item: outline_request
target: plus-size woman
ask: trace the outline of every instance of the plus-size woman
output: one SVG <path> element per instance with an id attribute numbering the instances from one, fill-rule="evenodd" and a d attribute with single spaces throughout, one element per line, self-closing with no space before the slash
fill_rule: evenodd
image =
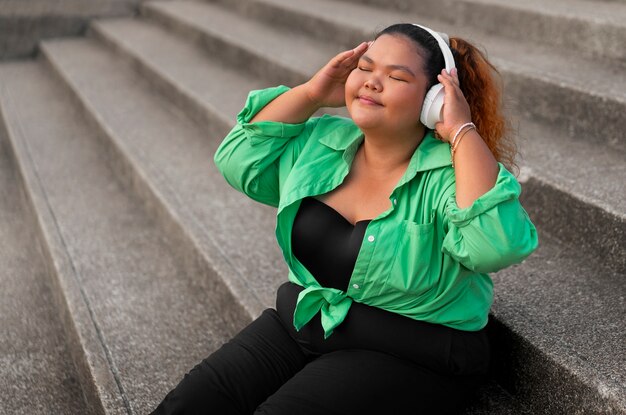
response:
<path id="1" fill-rule="evenodd" d="M 276 237 L 289 269 L 288 281 L 278 288 L 276 306 L 266 310 L 244 330 L 189 372 L 154 412 L 158 414 L 443 414 L 461 412 L 487 372 L 490 351 L 485 329 L 493 295 L 492 282 L 488 274 L 525 259 L 537 246 L 536 230 L 518 200 L 520 185 L 505 166 L 513 165 L 514 147 L 507 135 L 493 68 L 477 49 L 462 39 L 444 36 L 419 25 L 400 24 L 387 27 L 374 40 L 337 55 L 307 82 L 292 89 L 281 87 L 251 92 L 235 126 L 215 153 L 215 162 L 229 184 L 257 201 L 277 207 Z M 347 106 L 350 119 L 334 116 L 312 117 L 319 108 Z"/>

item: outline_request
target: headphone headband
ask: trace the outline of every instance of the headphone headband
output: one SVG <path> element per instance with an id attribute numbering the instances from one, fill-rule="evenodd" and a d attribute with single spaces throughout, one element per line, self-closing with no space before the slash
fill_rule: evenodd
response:
<path id="1" fill-rule="evenodd" d="M 442 83 L 437 83 L 429 89 L 424 98 L 420 116 L 420 120 L 427 128 L 434 129 L 436 123 L 442 120 L 442 111 L 444 103 L 445 92 Z M 445 68 L 448 73 L 455 67 L 455 64 L 452 52 L 449 46 L 449 39 L 447 35 L 443 34 L 448 41 L 448 43 L 441 34 L 421 25 L 415 24 L 413 25 L 421 28 L 431 34 L 438 43 L 440 49 L 443 55 L 445 63 Z"/>
<path id="2" fill-rule="evenodd" d="M 417 24 L 412 25 L 419 27 L 428 32 L 434 37 L 438 44 L 443 55 L 445 63 L 445 68 L 448 73 L 454 68 L 455 68 L 455 64 L 452 52 L 449 46 L 449 38 L 447 34 L 443 33 L 441 34 L 427 27 Z"/>

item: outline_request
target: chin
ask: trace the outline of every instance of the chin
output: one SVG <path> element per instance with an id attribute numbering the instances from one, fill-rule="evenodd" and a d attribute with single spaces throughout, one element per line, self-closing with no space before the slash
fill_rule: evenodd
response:
<path id="1" fill-rule="evenodd" d="M 352 117 L 352 119 L 357 126 L 362 130 L 375 129 L 378 125 L 378 123 L 373 122 L 369 120 L 364 120 L 357 118 Z"/>
<path id="2" fill-rule="evenodd" d="M 376 128 L 379 124 L 378 120 L 374 119 L 370 114 L 365 114 L 360 111 L 351 111 L 348 109 L 351 118 L 354 122 L 361 130 L 366 129 Z"/>

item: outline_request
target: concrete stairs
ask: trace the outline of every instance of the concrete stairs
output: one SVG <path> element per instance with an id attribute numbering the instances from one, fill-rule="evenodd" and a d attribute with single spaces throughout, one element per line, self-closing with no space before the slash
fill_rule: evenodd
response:
<path id="1" fill-rule="evenodd" d="M 20 180 L 6 137 L 2 135 L 0 146 L 0 253 L 0 281 L 2 288 L 0 295 L 0 325 L 2 329 L 0 336 L 0 412 L 4 414 L 22 413 L 26 410 L 36 413 L 84 413 L 85 405 L 63 331 L 63 325 L 54 301 L 55 291 L 51 288 L 42 239 L 37 228 L 33 211 Z"/>
<path id="2" fill-rule="evenodd" d="M 37 60 L 0 63 L 0 193 L 0 277 L 3 281 L 1 349 L 0 412 L 32 414 L 147 414 L 188 370 L 273 302 L 276 288 L 285 279 L 287 271 L 274 238 L 274 209 L 251 201 L 228 186 L 212 163 L 213 153 L 231 126 L 249 91 L 280 83 L 294 85 L 308 78 L 336 52 L 359 43 L 390 22 L 420 22 L 483 44 L 504 77 L 509 105 L 519 131 L 524 205 L 539 229 L 541 248 L 523 263 L 493 275 L 496 292 L 490 328 L 496 351 L 492 380 L 468 414 L 626 414 L 625 196 L 626 64 L 626 2 L 556 0 L 547 4 L 527 0 L 510 5 L 505 0 L 378 1 L 231 0 L 222 2 L 160 1 L 143 3 L 139 17 L 92 21 L 87 38 L 42 41 Z"/>
<path id="3" fill-rule="evenodd" d="M 140 0 L 0 0 L 0 61 L 35 56 L 37 49 L 37 45 L 40 40 L 51 38 L 84 35 L 90 20 L 98 17 L 125 16 L 132 16 L 136 14 Z"/>

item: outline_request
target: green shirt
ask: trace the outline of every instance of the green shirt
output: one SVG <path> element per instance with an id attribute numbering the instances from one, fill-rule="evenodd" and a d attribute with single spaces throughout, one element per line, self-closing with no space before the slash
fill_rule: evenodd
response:
<path id="1" fill-rule="evenodd" d="M 326 337 L 343 321 L 353 301 L 377 307 L 412 318 L 473 332 L 485 327 L 493 296 L 493 285 L 488 273 L 521 261 L 537 247 L 536 229 L 518 200 L 521 188 L 515 177 L 500 164 L 496 185 L 468 207 L 461 210 L 456 204 L 454 171 L 451 165 L 449 144 L 438 141 L 430 130 L 415 151 L 404 174 L 389 196 L 390 208 L 372 220 L 367 227 L 347 290 L 321 287 L 312 274 L 294 257 L 291 247 L 291 235 L 294 219 L 303 198 L 327 193 L 339 186 L 347 175 L 356 152 L 363 140 L 363 134 L 351 119 L 327 115 L 296 124 L 263 121 L 255 123 L 249 122 L 258 111 L 289 88 L 282 86 L 250 93 L 244 108 L 237 117 L 237 124 L 220 145 L 214 157 L 215 163 L 229 184 L 258 202 L 277 207 L 276 237 L 289 269 L 289 280 L 304 287 L 298 298 L 294 314 L 294 325 L 298 330 L 319 312 Z"/>

